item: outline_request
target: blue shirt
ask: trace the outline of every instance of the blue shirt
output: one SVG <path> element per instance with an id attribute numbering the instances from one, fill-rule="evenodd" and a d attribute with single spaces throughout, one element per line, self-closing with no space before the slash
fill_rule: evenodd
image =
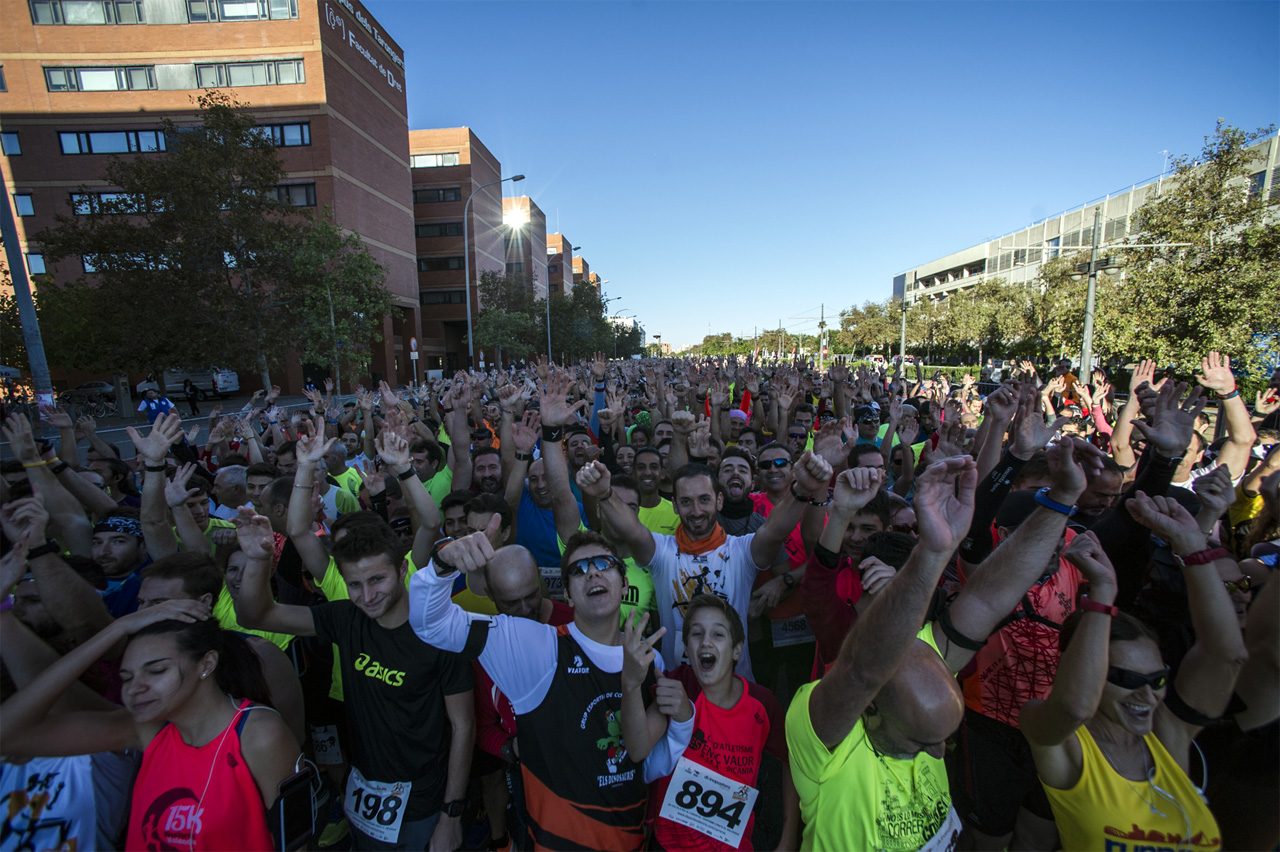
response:
<path id="1" fill-rule="evenodd" d="M 521 500 L 517 512 L 517 538 L 516 543 L 525 547 L 532 553 L 538 566 L 558 566 L 561 559 L 553 510 L 540 508 L 535 504 L 527 487 L 522 490 Z M 585 514 L 579 502 L 578 510 L 581 521 L 585 526 Z"/>

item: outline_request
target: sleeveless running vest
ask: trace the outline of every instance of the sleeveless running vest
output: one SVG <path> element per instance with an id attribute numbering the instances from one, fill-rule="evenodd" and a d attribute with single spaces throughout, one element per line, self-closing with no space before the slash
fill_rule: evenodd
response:
<path id="1" fill-rule="evenodd" d="M 141 768 L 134 786 L 126 849 L 132 850 L 180 849 L 185 850 L 272 850 L 275 844 L 267 826 L 266 812 L 259 789 L 242 755 L 240 738 L 250 710 L 261 706 L 244 699 L 226 729 L 202 747 L 186 745 L 174 724 L 165 724 L 144 751 Z"/>
<path id="2" fill-rule="evenodd" d="M 600 671 L 569 633 L 567 625 L 557 626 L 557 660 L 554 678 L 541 705 L 517 718 L 522 777 L 530 835 L 535 849 L 634 850 L 642 846 L 647 794 L 642 765 L 631 761 L 621 735 L 621 674 Z M 656 681 L 651 668 L 642 689 L 648 705 Z"/>

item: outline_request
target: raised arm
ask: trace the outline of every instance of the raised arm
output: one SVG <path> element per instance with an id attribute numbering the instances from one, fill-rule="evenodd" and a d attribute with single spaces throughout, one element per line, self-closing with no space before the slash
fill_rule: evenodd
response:
<path id="1" fill-rule="evenodd" d="M 438 507 L 426 488 L 419 486 L 411 461 L 408 438 L 399 430 L 386 429 L 377 437 L 376 448 L 379 457 L 396 478 L 409 485 L 401 490 L 405 500 L 409 507 L 414 528 L 414 536 L 411 554 L 415 566 L 425 566 L 429 560 L 431 551 L 442 524 L 442 519 Z"/>
<path id="2" fill-rule="evenodd" d="M 1182 565 L 1195 641 L 1179 666 L 1174 685 L 1183 702 L 1199 714 L 1211 718 L 1219 717 L 1226 707 L 1247 654 L 1235 610 L 1219 572 L 1237 568 L 1225 548 L 1210 549 L 1207 537 L 1200 531 L 1195 519 L 1175 499 L 1137 493 L 1126 507 L 1138 522 L 1169 543 L 1176 560 L 1196 556 Z M 1202 727 L 1167 711 L 1156 715 L 1160 733 L 1174 756 L 1181 754 Z"/>
<path id="3" fill-rule="evenodd" d="M 788 493 L 784 494 L 775 506 L 764 525 L 756 532 L 751 542 L 751 555 L 756 566 L 762 570 L 773 566 L 780 548 L 799 522 L 807 509 L 817 510 L 828 505 L 830 494 L 827 487 L 832 475 L 832 468 L 821 456 L 807 451 L 793 464 L 794 480 Z M 782 571 L 787 570 L 783 563 Z"/>
<path id="4" fill-rule="evenodd" d="M 542 460 L 548 487 L 551 493 L 553 516 L 560 541 L 566 542 L 579 528 L 582 522 L 578 504 L 572 492 L 561 429 L 564 423 L 571 421 L 575 407 L 568 405 L 554 378 L 550 377 L 541 399 L 539 411 L 526 411 L 521 440 L 526 442 L 529 436 L 542 429 Z"/>
<path id="5" fill-rule="evenodd" d="M 977 468 L 971 457 L 953 457 L 932 463 L 917 480 L 915 505 L 921 536 L 906 563 L 848 633 L 833 667 L 811 693 L 809 708 L 810 720 L 815 734 L 831 750 L 846 737 L 875 696 L 896 671 L 925 618 L 926 610 L 948 561 L 970 524 Z"/>
<path id="6" fill-rule="evenodd" d="M 314 618 L 309 607 L 281 604 L 275 601 L 270 588 L 270 578 L 273 568 L 274 538 L 269 520 L 242 506 L 235 521 L 237 538 L 241 551 L 246 555 L 246 563 L 242 575 L 240 595 L 234 601 L 237 621 L 243 626 L 251 629 L 302 636 L 312 636 L 316 634 Z"/>
<path id="7" fill-rule="evenodd" d="M 1155 362 L 1151 360 L 1141 360 L 1132 373 L 1126 401 L 1120 410 L 1111 438 L 1111 447 L 1113 459 L 1122 467 L 1129 468 L 1135 464 L 1137 459 L 1131 445 L 1131 439 L 1133 431 L 1133 421 L 1139 416 L 1140 408 L 1137 390 L 1144 385 L 1155 385 Z"/>
<path id="8" fill-rule="evenodd" d="M 1218 465 L 1229 468 L 1233 482 L 1244 474 L 1256 435 L 1248 409 L 1238 390 L 1230 365 L 1230 357 L 1211 351 L 1201 362 L 1202 375 L 1196 376 L 1200 385 L 1215 392 L 1221 401 L 1221 414 L 1226 420 L 1227 441 L 1218 454 Z"/>
<path id="9" fill-rule="evenodd" d="M 1105 457 L 1100 450 L 1079 439 L 1063 437 L 1048 450 L 1048 460 L 1053 483 L 1041 503 L 993 553 L 975 569 L 949 608 L 950 622 L 955 631 L 980 647 L 998 623 L 1014 609 L 1027 591 L 1046 570 L 1062 539 L 1068 515 L 1045 505 L 1050 502 L 1072 507 L 1086 486 L 1086 467 L 1099 469 Z M 934 623 L 934 635 L 948 665 L 954 672 L 962 669 L 976 652 L 952 642 L 940 624 Z"/>
<path id="10" fill-rule="evenodd" d="M 315 511 L 311 500 L 315 489 L 318 464 L 333 443 L 335 439 L 326 440 L 318 435 L 304 435 L 299 438 L 296 445 L 297 466 L 287 514 L 287 533 L 307 570 L 317 582 L 322 580 L 328 568 L 329 555 L 314 530 Z"/>
<path id="11" fill-rule="evenodd" d="M 186 502 L 202 493 L 197 489 L 188 489 L 189 481 L 195 470 L 196 465 L 188 463 L 179 468 L 173 479 L 164 486 L 164 499 L 174 520 L 181 549 L 193 552 L 209 552 L 210 546 Z"/>
<path id="12" fill-rule="evenodd" d="M 1048 786 L 1064 790 L 1075 785 L 1082 771 L 1082 753 L 1072 734 L 1096 713 L 1104 689 L 1109 663 L 1109 637 L 1112 616 L 1097 609 L 1085 609 L 1067 650 L 1062 654 L 1051 691 L 1045 700 L 1031 700 L 1021 709 L 1020 728 L 1030 743 L 1040 779 Z M 1102 606 L 1114 606 L 1117 588 L 1114 570 L 1097 540 L 1090 532 L 1076 537 L 1064 554 L 1090 582 L 1089 599 Z"/>
<path id="13" fill-rule="evenodd" d="M 1241 730 L 1249 731 L 1270 723 L 1280 717 L 1280 583 L 1273 577 L 1265 585 L 1250 609 L 1245 634 L 1249 656 L 1237 679 L 1236 691 L 1247 707 L 1234 717 Z"/>
<path id="14" fill-rule="evenodd" d="M 656 548 L 653 533 L 640 523 L 638 516 L 614 494 L 610 484 L 611 476 L 607 468 L 598 460 L 585 465 L 577 472 L 576 480 L 584 496 L 597 500 L 602 516 L 615 536 L 629 549 L 638 565 L 647 566 L 652 559 Z"/>

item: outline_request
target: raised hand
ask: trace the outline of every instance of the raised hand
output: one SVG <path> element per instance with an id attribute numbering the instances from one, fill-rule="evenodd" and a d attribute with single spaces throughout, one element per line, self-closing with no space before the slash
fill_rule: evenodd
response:
<path id="1" fill-rule="evenodd" d="M 591 372 L 594 379 L 597 383 L 604 380 L 606 373 L 606 361 L 604 355 L 600 352 L 596 352 L 591 363 Z"/>
<path id="2" fill-rule="evenodd" d="M 92 417 L 88 415 L 83 415 L 76 419 L 76 430 L 79 435 L 86 439 L 90 439 L 96 433 L 97 427 L 96 420 Z"/>
<path id="3" fill-rule="evenodd" d="M 688 436 L 694 430 L 697 425 L 697 416 L 691 411 L 680 410 L 678 411 L 673 411 L 670 418 L 674 432 L 679 435 L 683 435 Z"/>
<path id="4" fill-rule="evenodd" d="M 660 712 L 678 722 L 687 721 L 693 715 L 693 708 L 682 683 L 678 680 L 659 675 L 657 679 L 655 690 L 655 704 Z"/>
<path id="5" fill-rule="evenodd" d="M 138 454 L 146 464 L 157 466 L 163 463 L 171 447 L 183 438 L 182 418 L 174 410 L 169 413 L 156 420 L 148 434 L 144 438 L 133 425 L 126 427 L 126 432 L 133 443 Z"/>
<path id="6" fill-rule="evenodd" d="M 188 623 L 207 620 L 211 614 L 210 605 L 200 600 L 186 599 L 171 599 L 158 604 L 141 609 L 117 619 L 112 624 L 112 628 L 122 632 L 126 635 L 132 635 L 148 626 L 169 620 L 175 620 Z"/>
<path id="7" fill-rule="evenodd" d="M 1254 413 L 1259 416 L 1265 416 L 1275 411 L 1280 408 L 1280 395 L 1274 388 L 1267 388 L 1258 391 L 1255 397 Z"/>
<path id="8" fill-rule="evenodd" d="M 258 514 L 249 506 L 241 506 L 234 521 L 236 527 L 235 532 L 240 549 L 249 560 L 272 560 L 274 556 L 274 535 L 268 518 Z"/>
<path id="9" fill-rule="evenodd" d="M 557 370 L 548 376 L 540 401 L 540 413 L 542 425 L 553 427 L 563 427 L 575 424 L 578 418 L 578 412 L 586 409 L 590 402 L 584 399 L 572 404 L 566 401 L 572 384 L 572 377 L 565 371 Z"/>
<path id="10" fill-rule="evenodd" d="M 1235 490 L 1231 480 L 1230 469 L 1224 466 L 1218 466 L 1211 471 L 1195 479 L 1192 483 L 1192 489 L 1199 499 L 1200 511 L 1197 518 L 1202 530 L 1208 532 L 1216 521 L 1223 516 L 1236 497 Z"/>
<path id="11" fill-rule="evenodd" d="M 1158 496 L 1152 497 L 1139 490 L 1124 505 L 1136 521 L 1169 543 L 1175 555 L 1184 555 L 1202 550 L 1207 546 L 1207 538 L 1197 525 L 1195 518 L 1173 498 Z"/>
<path id="12" fill-rule="evenodd" d="M 1214 391 L 1220 395 L 1230 394 L 1236 387 L 1235 377 L 1231 370 L 1231 362 L 1229 357 L 1212 350 L 1208 355 L 1201 359 L 1201 374 L 1195 378 L 1202 387 Z"/>
<path id="13" fill-rule="evenodd" d="M 985 415 L 994 419 L 997 424 L 1002 424 L 1006 429 L 1018 410 L 1018 397 L 1010 386 L 1001 386 L 987 396 L 983 406 L 983 411 Z"/>
<path id="14" fill-rule="evenodd" d="M 73 423 L 70 414 L 64 409 L 59 408 L 55 406 L 40 406 L 40 413 L 43 420 L 56 429 L 60 430 L 73 428 Z"/>
<path id="15" fill-rule="evenodd" d="M 710 455 L 711 449 L 710 421 L 703 419 L 695 425 L 694 429 L 688 434 L 688 452 L 691 457 L 706 458 Z"/>
<path id="16" fill-rule="evenodd" d="M 35 441 L 30 422 L 23 416 L 18 414 L 12 414 L 4 420 L 2 431 L 14 454 L 23 464 L 34 464 L 40 462 L 40 454 Z"/>
<path id="17" fill-rule="evenodd" d="M 649 620 L 649 614 L 633 611 L 624 626 L 624 640 L 623 644 L 624 656 L 621 677 L 623 690 L 627 691 L 640 688 L 656 658 L 655 646 L 666 632 L 666 628 L 661 628 L 649 637 L 644 637 L 644 630 Z"/>
<path id="18" fill-rule="evenodd" d="M 884 472 L 882 468 L 864 467 L 846 469 L 836 478 L 835 487 L 829 512 L 851 518 L 868 503 L 879 490 L 884 480 Z"/>
<path id="19" fill-rule="evenodd" d="M 1170 458 L 1182 456 L 1188 448 L 1196 420 L 1206 403 L 1200 388 L 1195 388 L 1180 402 L 1181 396 L 1187 386 L 1183 383 L 1166 382 L 1160 389 L 1153 401 L 1148 418 L 1133 420 L 1133 427 L 1161 454 Z"/>
<path id="20" fill-rule="evenodd" d="M 317 464 L 338 439 L 334 438 L 326 440 L 320 435 L 306 434 L 300 436 L 296 444 L 296 459 L 299 464 Z"/>
<path id="21" fill-rule="evenodd" d="M 915 480 L 914 506 L 917 516 L 919 533 L 918 546 L 929 552 L 949 556 L 957 549 L 968 531 L 974 509 L 974 493 L 977 483 L 977 467 L 973 457 L 963 456 L 941 459 L 929 465 Z"/>
<path id="22" fill-rule="evenodd" d="M 447 543 L 437 553 L 437 570 L 443 574 L 456 570 L 466 573 L 482 572 L 494 554 L 494 547 L 492 541 L 498 534 L 502 518 L 496 512 L 491 518 L 485 530 L 475 532 Z"/>
<path id="23" fill-rule="evenodd" d="M 16 533 L 15 537 L 25 538 L 29 544 L 39 545 L 44 543 L 47 537 L 46 532 L 50 516 L 41 498 L 36 495 L 9 502 L 3 509 L 7 536 L 11 532 Z M 0 587 L 0 591 L 8 592 L 9 586 Z"/>
<path id="24" fill-rule="evenodd" d="M 792 487 L 811 499 L 825 499 L 828 493 L 828 484 L 832 476 L 832 467 L 822 458 L 807 450 L 793 465 L 794 483 Z"/>
<path id="25" fill-rule="evenodd" d="M 1072 504 L 1087 487 L 1088 479 L 1102 470 L 1106 457 L 1105 453 L 1082 439 L 1062 435 L 1048 448 L 1047 460 L 1053 484 L 1052 495 L 1059 502 Z"/>
<path id="26" fill-rule="evenodd" d="M 858 568 L 861 573 L 861 582 L 864 594 L 873 597 L 885 588 L 897 573 L 896 569 L 875 557 L 866 557 L 859 564 Z"/>
<path id="27" fill-rule="evenodd" d="M 1063 556 L 1078 568 L 1088 581 L 1090 588 L 1090 597 L 1109 604 L 1113 600 L 1117 589 L 1117 581 L 1114 567 L 1102 547 L 1095 533 L 1091 531 L 1077 535 L 1063 551 Z"/>
<path id="28" fill-rule="evenodd" d="M 7 592 L 19 583 L 27 571 L 27 556 L 30 545 L 30 539 L 24 535 L 15 541 L 9 551 L 0 558 L 0 588 Z"/>
<path id="29" fill-rule="evenodd" d="M 386 466 L 394 470 L 406 468 L 410 465 L 410 459 L 409 440 L 397 431 L 389 430 L 384 430 L 375 438 L 375 445 L 378 456 Z"/>
<path id="30" fill-rule="evenodd" d="M 596 460 L 582 466 L 574 476 L 583 494 L 596 500 L 604 500 L 612 493 L 610 473 L 606 466 Z"/>
<path id="31" fill-rule="evenodd" d="M 1033 385 L 1028 383 L 1022 386 L 1018 402 L 1018 411 L 1013 428 L 1013 454 L 1020 459 L 1028 459 L 1037 451 L 1045 447 L 1057 434 L 1069 418 L 1059 417 L 1051 424 L 1046 425 Z"/>
<path id="32" fill-rule="evenodd" d="M 1151 385 L 1154 389 L 1156 364 L 1153 360 L 1145 359 L 1138 362 L 1131 375 L 1129 390 L 1130 394 L 1134 393 L 1144 384 Z"/>
<path id="33" fill-rule="evenodd" d="M 265 396 L 264 401 L 268 407 L 272 406 L 279 397 L 281 393 L 281 390 L 279 386 L 273 385 Z"/>
<path id="34" fill-rule="evenodd" d="M 822 426 L 814 438 L 813 451 L 827 462 L 834 470 L 846 461 L 847 455 L 845 447 L 844 436 L 846 432 L 852 433 L 853 429 L 850 419 L 846 417 L 838 421 L 831 421 Z"/>
<path id="35" fill-rule="evenodd" d="M 530 409 L 525 412 L 521 421 L 514 422 L 511 427 L 511 438 L 516 451 L 523 454 L 531 453 L 539 437 L 541 425 L 540 411 Z"/>
<path id="36" fill-rule="evenodd" d="M 176 471 L 173 479 L 165 483 L 164 494 L 167 505 L 171 508 L 176 508 L 185 504 L 187 500 L 194 498 L 201 493 L 199 489 L 189 489 L 188 486 L 191 476 L 195 473 L 196 465 L 191 462 L 183 465 Z"/>

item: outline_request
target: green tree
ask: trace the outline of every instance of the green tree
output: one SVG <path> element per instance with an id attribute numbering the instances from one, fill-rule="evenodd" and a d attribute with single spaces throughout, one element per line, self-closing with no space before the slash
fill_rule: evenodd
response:
<path id="1" fill-rule="evenodd" d="M 1197 158 L 1181 157 L 1174 160 L 1175 174 L 1161 193 L 1141 206 L 1128 242 L 1141 246 L 1124 251 L 1126 285 L 1119 291 L 1119 310 L 1129 319 L 1133 344 L 1143 355 L 1189 368 L 1211 349 L 1229 352 L 1235 360 L 1257 368 L 1264 354 L 1258 350 L 1257 335 L 1270 332 L 1273 352 L 1280 319 L 1280 222 L 1275 214 L 1274 200 L 1249 191 L 1249 174 L 1267 165 L 1257 163 L 1247 147 L 1271 133 L 1272 127 L 1246 133 L 1220 120 Z"/>
<path id="2" fill-rule="evenodd" d="M 851 351 L 857 354 L 879 353 L 888 357 L 899 342 L 901 301 L 895 299 L 885 302 L 866 302 L 860 307 L 851 307 L 841 312 L 839 331 L 833 335 L 833 341 L 840 351 Z"/>
<path id="3" fill-rule="evenodd" d="M 356 241 L 336 238 L 332 226 L 280 201 L 276 190 L 285 176 L 272 142 L 257 129 L 252 115 L 222 92 L 209 92 L 199 96 L 199 126 L 179 128 L 171 119 L 162 122 L 166 152 L 112 159 L 105 171 L 105 180 L 119 190 L 111 196 L 94 196 L 33 238 L 53 261 L 84 260 L 94 279 L 78 275 L 44 283 L 43 302 L 58 324 L 50 349 L 69 354 L 68 365 L 159 372 L 163 367 L 253 363 L 269 384 L 269 368 L 299 348 L 299 327 L 312 331 L 307 339 L 324 341 L 324 360 L 331 360 L 332 333 L 317 335 L 313 329 L 329 327 L 328 300 L 322 283 L 341 280 L 342 290 L 355 289 L 355 309 L 344 318 L 344 331 L 353 348 L 377 337 L 387 305 L 369 298 L 371 286 L 382 284 L 382 272 Z M 66 336 L 92 326 L 91 350 Z"/>
<path id="4" fill-rule="evenodd" d="M 478 348 L 491 350 L 494 354 L 494 360 L 518 358 L 526 358 L 538 351 L 545 342 L 543 314 L 544 302 L 534 299 L 531 287 L 523 278 L 486 271 L 480 275 L 479 289 L 481 306 L 475 322 L 475 332 Z"/>

